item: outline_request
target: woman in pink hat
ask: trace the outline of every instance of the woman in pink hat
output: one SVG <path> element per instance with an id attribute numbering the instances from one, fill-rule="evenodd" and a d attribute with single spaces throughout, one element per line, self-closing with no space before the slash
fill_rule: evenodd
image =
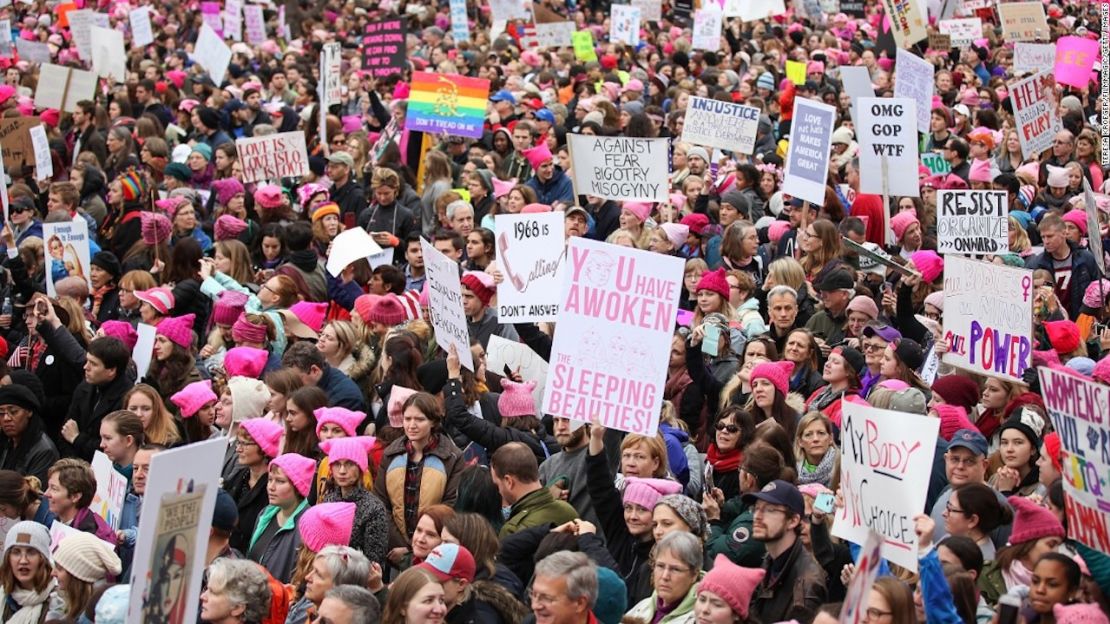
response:
<path id="1" fill-rule="evenodd" d="M 310 505 L 308 500 L 316 467 L 315 460 L 293 453 L 285 453 L 271 460 L 268 469 L 267 496 L 268 504 L 258 516 L 245 555 L 251 560 L 264 566 L 274 578 L 283 583 L 291 582 L 298 556 L 302 546 L 302 540 L 298 527 L 301 518 Z"/>
<path id="2" fill-rule="evenodd" d="M 264 418 L 255 418 L 242 421 L 237 431 L 233 447 L 237 466 L 244 469 L 237 470 L 225 481 L 224 488 L 235 500 L 239 513 L 239 522 L 230 539 L 230 546 L 241 552 L 247 549 L 258 516 L 268 504 L 267 494 L 270 462 L 279 454 L 279 447 L 284 431 L 281 426 Z"/>
<path id="3" fill-rule="evenodd" d="M 170 402 L 178 408 L 179 414 L 183 421 L 187 443 L 193 443 L 207 440 L 217 435 L 218 431 L 214 426 L 215 420 L 215 407 L 218 397 L 212 390 L 211 380 L 205 380 L 192 383 L 170 397 Z"/>
<path id="4" fill-rule="evenodd" d="M 381 448 L 375 438 L 366 436 L 334 438 L 321 443 L 321 448 L 327 455 L 330 473 L 326 488 L 320 498 L 321 502 L 347 502 L 355 504 L 355 516 L 349 544 L 364 553 L 370 560 L 386 567 L 387 561 L 389 526 L 389 515 L 382 501 L 372 494 L 366 486 L 367 476 L 371 474 L 372 466 L 369 456 L 375 447 Z"/>
<path id="5" fill-rule="evenodd" d="M 165 318 L 156 328 L 155 348 L 147 379 L 156 384 L 162 396 L 167 399 L 189 384 L 200 381 L 201 376 L 196 364 L 194 345 L 193 323 L 195 318 L 191 313 L 180 317 Z"/>

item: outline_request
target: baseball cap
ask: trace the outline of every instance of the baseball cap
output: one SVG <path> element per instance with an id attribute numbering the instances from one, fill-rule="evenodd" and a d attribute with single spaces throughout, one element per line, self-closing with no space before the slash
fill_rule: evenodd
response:
<path id="1" fill-rule="evenodd" d="M 880 325 L 869 325 L 864 328 L 863 333 L 863 337 L 873 337 L 877 336 L 889 343 L 897 341 L 901 338 L 900 332 L 896 329 L 888 325 L 882 324 Z"/>
<path id="2" fill-rule="evenodd" d="M 761 492 L 745 494 L 742 499 L 745 504 L 752 505 L 758 499 L 772 504 L 785 506 L 794 513 L 799 515 L 804 514 L 804 500 L 802 494 L 792 483 L 782 480 L 774 480 L 763 487 Z"/>
<path id="3" fill-rule="evenodd" d="M 341 151 L 336 151 L 327 157 L 328 162 L 345 165 L 350 168 L 354 169 L 354 161 L 352 157 L 349 153 Z"/>
<path id="4" fill-rule="evenodd" d="M 534 116 L 536 120 L 543 121 L 553 124 L 555 123 L 555 117 L 551 110 L 545 109 L 541 109 L 535 112 Z"/>
<path id="5" fill-rule="evenodd" d="M 573 205 L 565 209 L 564 214 L 564 218 L 569 217 L 571 214 L 580 212 L 584 218 L 588 221 L 589 217 L 588 212 L 582 207 L 577 205 Z"/>
<path id="6" fill-rule="evenodd" d="M 986 456 L 988 451 L 988 445 L 986 439 L 978 430 L 968 429 L 961 429 L 955 433 L 948 445 L 947 450 L 952 450 L 953 448 L 962 447 L 967 449 L 979 456 Z"/>
<path id="7" fill-rule="evenodd" d="M 491 102 L 495 102 L 506 101 L 514 105 L 516 104 L 516 100 L 512 93 L 507 90 L 500 90 L 494 94 L 489 98 Z"/>
<path id="8" fill-rule="evenodd" d="M 851 290 L 856 286 L 851 275 L 847 271 L 835 270 L 827 273 L 815 286 L 816 290 L 823 291 Z"/>
<path id="9" fill-rule="evenodd" d="M 441 582 L 445 582 L 456 579 L 464 579 L 470 582 L 474 581 L 476 566 L 473 556 L 465 547 L 456 544 L 442 543 L 432 550 L 424 561 L 416 566 L 423 569 L 432 574 Z"/>

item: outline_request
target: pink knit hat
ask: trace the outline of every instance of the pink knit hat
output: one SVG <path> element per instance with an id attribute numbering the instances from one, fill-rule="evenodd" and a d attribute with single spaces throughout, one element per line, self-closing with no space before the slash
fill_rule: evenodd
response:
<path id="1" fill-rule="evenodd" d="M 236 238 L 247 229 L 248 225 L 245 221 L 229 214 L 224 214 L 217 218 L 214 225 L 214 235 L 217 242 L 232 240 Z"/>
<path id="2" fill-rule="evenodd" d="M 232 335 L 235 342 L 239 343 L 243 342 L 260 343 L 265 342 L 267 335 L 267 329 L 266 325 L 253 323 L 247 319 L 245 312 L 235 322 L 232 327 Z"/>
<path id="3" fill-rule="evenodd" d="M 182 418 L 190 418 L 206 405 L 215 402 L 218 398 L 212 390 L 212 383 L 210 379 L 189 384 L 180 391 L 170 397 L 170 401 L 178 407 Z"/>
<path id="4" fill-rule="evenodd" d="M 858 295 L 849 302 L 847 308 L 847 312 L 858 312 L 866 315 L 873 320 L 877 319 L 878 315 L 878 307 L 873 299 L 865 295 Z"/>
<path id="5" fill-rule="evenodd" d="M 326 198 L 330 198 L 329 189 L 323 185 L 315 183 L 307 183 L 297 189 L 298 202 L 305 207 L 309 204 L 313 196 L 323 193 Z"/>
<path id="6" fill-rule="evenodd" d="M 391 392 L 388 403 L 388 418 L 390 426 L 398 428 L 403 426 L 403 411 L 402 407 L 405 401 L 418 391 L 398 385 L 394 385 Z"/>
<path id="7" fill-rule="evenodd" d="M 542 164 L 553 159 L 553 155 L 547 145 L 546 141 L 541 141 L 539 145 L 523 151 L 522 153 L 531 165 L 533 170 L 538 170 Z"/>
<path id="8" fill-rule="evenodd" d="M 789 385 L 790 379 L 795 367 L 794 363 L 785 360 L 777 362 L 764 362 L 757 365 L 752 369 L 750 376 L 750 381 L 754 384 L 755 380 L 759 378 L 765 379 L 771 382 L 774 387 L 785 397 L 789 392 Z"/>
<path id="9" fill-rule="evenodd" d="M 136 330 L 130 323 L 122 321 L 108 320 L 103 323 L 100 328 L 104 335 L 118 339 L 126 346 L 129 351 L 133 351 L 138 338 Z"/>
<path id="10" fill-rule="evenodd" d="M 316 470 L 316 461 L 295 453 L 285 453 L 272 460 L 269 468 L 271 472 L 276 468 L 280 468 L 302 497 L 308 497 Z"/>
<path id="11" fill-rule="evenodd" d="M 701 290 L 709 290 L 718 294 L 727 301 L 730 295 L 730 290 L 724 269 L 720 268 L 715 271 L 706 271 L 699 280 L 692 295 Z"/>
<path id="12" fill-rule="evenodd" d="M 690 232 L 690 227 L 686 225 L 678 223 L 664 223 L 659 226 L 676 250 L 680 248 L 685 244 Z"/>
<path id="13" fill-rule="evenodd" d="M 147 290 L 137 291 L 133 293 L 137 300 L 150 304 L 157 312 L 164 316 L 168 315 L 175 305 L 175 299 L 173 295 L 172 290 L 166 287 L 156 287 Z"/>
<path id="14" fill-rule="evenodd" d="M 231 326 L 244 311 L 249 296 L 238 291 L 226 290 L 219 295 L 213 306 L 212 319 L 214 324 Z"/>
<path id="15" fill-rule="evenodd" d="M 735 614 L 740 616 L 743 621 L 748 618 L 750 601 L 755 590 L 764 577 L 766 572 L 761 568 L 746 568 L 736 565 L 723 554 L 718 554 L 715 559 L 713 567 L 703 578 L 698 587 L 698 594 L 707 591 L 711 592 L 719 597 L 727 603 Z"/>
<path id="16" fill-rule="evenodd" d="M 1083 236 L 1087 236 L 1088 228 L 1086 212 L 1078 209 L 1072 209 L 1063 215 L 1063 220 L 1076 226 L 1080 231 Z"/>
<path id="17" fill-rule="evenodd" d="M 371 323 L 377 322 L 387 326 L 393 326 L 403 324 L 406 320 L 406 316 L 404 307 L 397 296 L 391 293 L 379 298 L 374 302 L 367 316 L 367 321 Z"/>
<path id="18" fill-rule="evenodd" d="M 969 182 L 975 182 L 990 183 L 993 179 L 991 172 L 991 162 L 988 160 L 973 160 L 969 172 Z"/>
<path id="19" fill-rule="evenodd" d="M 913 211 L 902 211 L 890 218 L 891 227 L 895 235 L 896 240 L 901 241 L 902 237 L 912 224 L 921 224 Z"/>
<path id="20" fill-rule="evenodd" d="M 790 221 L 776 220 L 771 223 L 768 227 L 768 237 L 771 242 L 777 244 L 784 234 L 791 230 Z"/>
<path id="21" fill-rule="evenodd" d="M 269 418 L 260 417 L 243 420 L 240 425 L 258 445 L 264 454 L 271 459 L 278 455 L 280 442 L 284 432 L 284 428 Z"/>
<path id="22" fill-rule="evenodd" d="M 369 436 L 360 436 L 356 437 L 335 438 L 321 442 L 320 447 L 327 455 L 330 466 L 334 466 L 338 461 L 351 461 L 360 468 L 363 474 L 368 473 L 369 461 L 369 455 L 375 444 L 376 438 Z"/>
<path id="23" fill-rule="evenodd" d="M 338 406 L 336 407 L 322 407 L 315 410 L 314 415 L 317 421 L 316 432 L 318 437 L 322 428 L 325 424 L 334 424 L 339 426 L 348 436 L 352 437 L 357 435 L 357 429 L 359 424 L 366 419 L 366 413 L 359 411 L 353 411 L 343 407 Z"/>
<path id="24" fill-rule="evenodd" d="M 239 194 L 245 194 L 245 189 L 243 185 L 237 178 L 230 177 L 213 181 L 211 185 L 212 190 L 216 193 L 217 202 L 222 206 L 226 207 L 229 201 Z"/>
<path id="25" fill-rule="evenodd" d="M 974 424 L 968 419 L 966 410 L 961 406 L 949 404 L 937 404 L 933 406 L 932 410 L 936 412 L 940 420 L 940 435 L 947 441 L 951 441 L 953 435 L 960 430 L 965 429 L 975 429 Z"/>
<path id="26" fill-rule="evenodd" d="M 289 310 L 298 318 L 314 331 L 318 333 L 322 330 L 324 323 L 326 319 L 328 304 L 321 302 L 315 302 L 301 301 L 290 306 Z"/>
<path id="27" fill-rule="evenodd" d="M 929 250 L 922 250 L 912 253 L 910 259 L 918 271 L 922 274 L 923 282 L 930 283 L 937 279 L 943 272 L 944 264 L 943 260 L 935 251 Z"/>
<path id="28" fill-rule="evenodd" d="M 498 410 L 502 418 L 511 418 L 536 414 L 533 392 L 536 386 L 536 382 L 531 380 L 521 383 L 517 383 L 507 378 L 502 378 L 501 383 L 503 390 L 498 400 Z"/>
<path id="29" fill-rule="evenodd" d="M 1110 384 L 1110 355 L 1107 355 L 1097 362 L 1094 368 L 1091 376 L 1095 380 L 1105 384 Z"/>
<path id="30" fill-rule="evenodd" d="M 641 223 L 645 222 L 650 215 L 652 210 L 652 207 L 650 203 L 631 201 L 626 201 L 623 205 L 623 209 L 628 210 Z"/>
<path id="31" fill-rule="evenodd" d="M 303 513 L 298 523 L 298 527 L 303 543 L 311 552 L 318 553 L 328 545 L 348 546 L 351 539 L 356 508 L 356 504 L 349 502 L 332 502 L 330 503 L 319 503 L 311 507 Z"/>
<path id="32" fill-rule="evenodd" d="M 1009 544 L 1015 545 L 1050 536 L 1056 536 L 1062 538 L 1066 536 L 1064 528 L 1056 516 L 1046 508 L 1036 504 L 1024 497 L 1018 496 L 1010 496 L 1008 500 L 1015 513 Z"/>
<path id="33" fill-rule="evenodd" d="M 1091 603 L 1079 603 L 1067 605 L 1062 603 L 1057 603 L 1052 606 L 1056 624 L 1110 624 L 1110 618 L 1100 610 L 1098 605 Z"/>
<path id="34" fill-rule="evenodd" d="M 252 347 L 241 346 L 230 349 L 225 353 L 223 364 L 224 370 L 228 377 L 234 377 L 239 376 L 257 379 L 261 377 L 269 358 L 269 353 L 265 350 Z"/>
<path id="35" fill-rule="evenodd" d="M 623 498 L 624 504 L 634 503 L 652 511 L 659 499 L 666 495 L 680 493 L 683 485 L 675 481 L 663 479 L 651 478 L 627 477 Z"/>
<path id="36" fill-rule="evenodd" d="M 154 246 L 158 244 L 169 240 L 172 230 L 172 224 L 167 216 L 163 214 L 147 211 L 142 211 L 140 216 L 141 224 L 141 239 L 149 246 Z"/>
<path id="37" fill-rule="evenodd" d="M 1096 309 L 1102 308 L 1110 297 L 1110 280 L 1103 279 L 1092 281 L 1088 286 L 1083 297 L 1083 305 Z"/>
<path id="38" fill-rule="evenodd" d="M 372 294 L 365 294 L 356 298 L 354 305 L 354 311 L 366 324 L 370 324 L 370 313 L 374 305 L 383 296 Z"/>
<path id="39" fill-rule="evenodd" d="M 156 326 L 156 335 L 160 335 L 171 341 L 185 349 L 191 348 L 194 342 L 193 326 L 195 319 L 195 315 L 190 313 L 182 316 L 166 318 Z"/>

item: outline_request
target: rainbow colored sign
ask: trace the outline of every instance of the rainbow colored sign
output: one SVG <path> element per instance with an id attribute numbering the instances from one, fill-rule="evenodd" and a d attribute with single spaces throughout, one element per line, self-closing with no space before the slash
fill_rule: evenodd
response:
<path id="1" fill-rule="evenodd" d="M 490 86 L 489 80 L 452 75 L 419 72 L 413 74 L 406 121 L 406 129 L 437 134 L 441 133 L 472 138 L 482 138 L 486 112 L 486 105 Z"/>

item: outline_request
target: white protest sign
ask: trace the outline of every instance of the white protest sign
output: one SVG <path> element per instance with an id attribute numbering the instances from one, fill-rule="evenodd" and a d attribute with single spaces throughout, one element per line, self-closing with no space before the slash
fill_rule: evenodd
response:
<path id="1" fill-rule="evenodd" d="M 726 17 L 739 17 L 745 22 L 762 20 L 786 13 L 785 0 L 726 0 L 724 11 Z"/>
<path id="2" fill-rule="evenodd" d="M 565 228 L 563 214 L 558 212 L 528 214 L 500 214 L 495 216 L 495 230 L 497 234 L 497 262 L 506 279 L 497 287 L 497 309 L 499 323 L 556 321 L 564 272 Z"/>
<path id="3" fill-rule="evenodd" d="M 971 255 L 986 254 L 1004 254 L 1009 252 L 1008 229 L 1008 204 L 1006 191 L 980 190 L 937 190 L 937 215 L 938 253 Z"/>
<path id="4" fill-rule="evenodd" d="M 243 7 L 246 36 L 247 42 L 253 45 L 257 45 L 263 43 L 266 39 L 266 30 L 263 7 L 256 4 L 248 4 Z"/>
<path id="5" fill-rule="evenodd" d="M 864 543 L 871 529 L 882 536 L 881 552 L 883 557 L 912 571 L 917 571 L 918 545 L 913 518 L 924 510 L 940 421 L 935 418 L 874 408 L 864 404 L 845 401 L 842 407 L 841 491 L 845 505 L 837 510 L 832 531 L 833 535 L 855 543 Z"/>
<path id="6" fill-rule="evenodd" d="M 53 166 L 48 139 L 44 125 L 40 124 L 30 128 L 30 135 L 34 151 L 35 163 L 35 176 L 38 181 L 49 179 L 53 176 Z"/>
<path id="7" fill-rule="evenodd" d="M 1009 96 L 1013 105 L 1016 129 L 1024 158 L 1035 158 L 1042 152 L 1052 147 L 1055 136 L 1062 128 L 1061 121 L 1056 111 L 1054 92 L 1054 80 L 1051 72 L 1039 72 L 1034 75 L 1011 84 Z"/>
<path id="8" fill-rule="evenodd" d="M 243 166 L 243 182 L 253 182 L 263 180 L 275 180 L 286 177 L 298 177 L 309 173 L 308 158 L 305 142 L 305 134 L 301 131 L 293 131 L 258 137 L 236 139 L 236 149 Z"/>
<path id="9" fill-rule="evenodd" d="M 144 323 L 140 323 L 136 326 L 137 340 L 132 354 L 132 358 L 136 365 L 137 377 L 136 383 L 144 377 L 149 369 L 152 360 L 154 345 L 156 338 L 156 327 Z"/>
<path id="10" fill-rule="evenodd" d="M 135 47 L 144 47 L 154 42 L 153 31 L 150 16 L 151 7 L 147 6 L 143 6 L 132 10 L 129 14 L 129 18 L 132 37 L 132 45 Z"/>
<path id="11" fill-rule="evenodd" d="M 102 451 L 96 451 L 91 465 L 96 477 L 96 491 L 90 508 L 102 518 L 114 529 L 119 529 L 120 518 L 127 490 L 127 478 L 115 470 L 110 459 Z"/>
<path id="12" fill-rule="evenodd" d="M 693 96 L 687 105 L 682 134 L 682 141 L 698 145 L 748 154 L 753 152 L 760 116 L 760 109 L 723 101 Z"/>
<path id="13" fill-rule="evenodd" d="M 231 51 L 221 38 L 206 22 L 201 27 L 194 49 L 193 55 L 194 59 L 208 74 L 217 87 L 223 83 L 231 58 Z"/>
<path id="14" fill-rule="evenodd" d="M 1044 43 L 1014 42 L 1014 59 L 1013 63 L 1015 75 L 1035 73 L 1043 71 L 1051 73 L 1054 69 L 1056 53 L 1056 45 L 1052 43 Z"/>
<path id="15" fill-rule="evenodd" d="M 87 222 L 79 216 L 70 222 L 43 223 L 43 235 L 48 265 L 46 269 L 47 292 L 50 297 L 56 296 L 55 282 L 65 277 L 78 277 L 86 281 L 91 289 L 89 236 Z"/>
<path id="16" fill-rule="evenodd" d="M 82 9 L 78 10 L 72 10 L 67 13 L 67 18 L 74 45 L 77 49 L 79 57 L 86 62 L 91 61 L 91 27 L 94 22 L 93 16 L 95 12 L 90 9 Z"/>
<path id="17" fill-rule="evenodd" d="M 661 0 L 631 0 L 630 4 L 635 7 L 639 8 L 641 12 L 641 21 L 652 21 L 656 22 L 662 20 L 662 4 Z"/>
<path id="18" fill-rule="evenodd" d="M 614 43 L 624 43 L 630 46 L 637 46 L 639 42 L 639 37 L 641 16 L 639 7 L 625 5 L 611 5 L 610 41 Z"/>
<path id="19" fill-rule="evenodd" d="M 903 172 L 916 170 L 918 161 L 918 147 L 916 121 L 916 101 L 906 98 L 861 98 L 857 103 L 859 116 L 860 172 L 860 192 L 864 193 L 919 197 L 920 193 L 917 176 L 906 176 Z"/>
<path id="20" fill-rule="evenodd" d="M 4 20 L 0 20 L 0 56 L 7 57 L 11 57 L 13 53 L 13 44 L 10 18 Z"/>
<path id="21" fill-rule="evenodd" d="M 609 137 L 567 134 L 573 164 L 572 171 L 578 193 L 619 200 L 662 202 L 667 200 L 669 170 L 668 139 Z"/>
<path id="22" fill-rule="evenodd" d="M 576 30 L 575 22 L 567 21 L 559 21 L 561 22 L 543 23 L 535 23 L 536 40 L 540 48 L 549 48 L 570 46 L 573 44 L 572 39 L 573 34 Z"/>
<path id="23" fill-rule="evenodd" d="M 461 365 L 471 371 L 475 370 L 470 344 L 467 320 L 463 309 L 461 287 L 458 263 L 450 259 L 422 238 L 421 242 L 428 287 L 430 308 L 436 341 L 445 352 L 452 344 L 456 347 Z"/>
<path id="24" fill-rule="evenodd" d="M 491 12 L 491 16 L 494 21 L 500 20 L 529 19 L 531 15 L 522 0 L 490 0 L 489 5 Z"/>
<path id="25" fill-rule="evenodd" d="M 1102 273 L 1106 272 L 1105 262 L 1099 218 L 1099 213 L 1095 196 L 1088 180 L 1083 176 L 1084 198 L 1084 205 L 1088 230 L 1088 247 Z"/>
<path id="26" fill-rule="evenodd" d="M 360 259 L 366 259 L 370 256 L 380 253 L 384 250 L 378 245 L 364 228 L 354 227 L 339 233 L 332 241 L 326 265 L 327 272 L 334 277 L 338 277 L 343 270 L 352 263 Z"/>
<path id="27" fill-rule="evenodd" d="M 951 44 L 955 47 L 959 47 L 970 46 L 974 40 L 983 38 L 982 20 L 977 17 L 972 18 L 948 19 L 938 21 L 938 29 L 940 33 L 949 34 L 951 38 Z"/>
<path id="28" fill-rule="evenodd" d="M 866 612 L 872 587 L 877 576 L 883 559 L 881 552 L 883 537 L 875 531 L 869 531 L 866 541 L 862 544 L 854 573 L 848 586 L 839 617 L 840 622 L 846 624 L 862 624 L 867 621 Z"/>
<path id="29" fill-rule="evenodd" d="M 103 28 L 94 25 L 90 27 L 91 39 L 91 57 L 93 70 L 97 75 L 110 79 L 116 83 L 122 83 L 126 78 L 126 56 L 123 33 L 117 30 Z"/>
<path id="30" fill-rule="evenodd" d="M 332 42 L 323 45 L 321 52 L 321 70 L 322 74 L 321 107 L 325 110 L 334 104 L 340 103 L 342 92 L 341 67 L 342 63 L 341 50 L 341 44 L 337 42 Z"/>
<path id="31" fill-rule="evenodd" d="M 699 9 L 695 11 L 694 23 L 692 33 L 692 48 L 710 51 L 715 51 L 719 50 L 722 31 L 723 16 L 719 6 L 714 2 L 707 4 L 709 8 Z"/>
<path id="32" fill-rule="evenodd" d="M 1044 3 L 1037 1 L 1027 2 L 1000 2 L 997 7 L 999 17 L 1006 41 L 1026 41 L 1047 40 L 1051 38 Z"/>
<path id="33" fill-rule="evenodd" d="M 450 12 L 452 31 L 452 36 L 456 42 L 470 42 L 469 20 L 468 20 L 466 0 L 450 0 L 449 6 Z"/>
<path id="34" fill-rule="evenodd" d="M 221 470 L 228 445 L 225 438 L 201 442 L 155 454 L 151 461 L 144 499 L 144 509 L 140 519 L 131 572 L 128 622 L 162 621 L 166 613 L 182 613 L 180 622 L 196 621 L 209 537 Z M 169 590 L 175 590 L 173 595 L 167 595 Z"/>
<path id="35" fill-rule="evenodd" d="M 950 350 L 942 358 L 943 362 L 978 374 L 998 377 L 1011 381 L 1020 381 L 1023 371 L 1031 365 L 1033 320 L 1032 298 L 1034 293 L 1032 271 L 949 255 L 945 258 L 943 327 Z"/>
<path id="36" fill-rule="evenodd" d="M 934 92 L 934 66 L 911 52 L 899 48 L 896 53 L 896 64 L 897 74 L 894 90 L 894 96 L 898 98 L 911 98 L 916 102 L 917 128 L 918 132 L 929 132 L 929 125 L 932 107 L 932 99 Z"/>
<path id="37" fill-rule="evenodd" d="M 882 5 L 891 25 L 891 32 L 899 49 L 907 48 L 927 37 L 927 31 L 924 10 L 917 0 L 882 0 Z"/>
<path id="38" fill-rule="evenodd" d="M 567 249 L 567 276 L 563 284 L 558 326 L 551 352 L 549 376 L 544 395 L 544 413 L 585 422 L 597 417 L 605 427 L 652 436 L 657 432 L 670 346 L 675 324 L 684 265 L 680 258 L 573 237 Z"/>
<path id="39" fill-rule="evenodd" d="M 836 109 L 826 104 L 804 98 L 795 98 L 791 139 L 788 150 L 783 186 L 783 192 L 820 206 L 824 204 L 826 179 L 828 171 L 832 132 L 836 117 Z"/>
<path id="40" fill-rule="evenodd" d="M 21 59 L 33 63 L 40 64 L 49 63 L 51 59 L 49 44 L 42 42 L 38 42 L 28 41 L 20 38 L 15 40 L 15 48 Z"/>
<path id="41" fill-rule="evenodd" d="M 522 343 L 505 339 L 493 333 L 486 348 L 487 358 L 487 370 L 492 373 L 503 376 L 508 376 L 506 372 L 519 373 L 522 379 L 526 381 L 534 381 L 540 392 L 532 392 L 537 414 L 542 413 L 542 389 L 545 388 L 548 371 L 548 363 L 528 346 Z"/>
<path id="42" fill-rule="evenodd" d="M 858 66 L 841 66 L 838 71 L 845 92 L 851 96 L 851 113 L 854 126 L 859 128 L 858 113 L 858 101 L 862 98 L 875 96 L 874 90 L 869 71 L 866 67 Z"/>
<path id="43" fill-rule="evenodd" d="M 223 13 L 223 29 L 225 36 L 229 36 L 234 41 L 242 41 L 242 35 L 243 20 L 242 15 L 242 0 L 227 0 L 225 6 Z"/>

